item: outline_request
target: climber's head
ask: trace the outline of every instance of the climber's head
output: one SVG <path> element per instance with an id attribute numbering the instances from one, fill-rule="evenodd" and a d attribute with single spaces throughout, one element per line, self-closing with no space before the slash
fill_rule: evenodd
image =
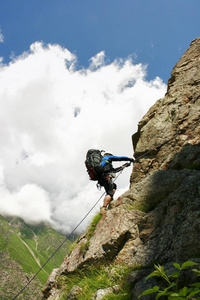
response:
<path id="1" fill-rule="evenodd" d="M 103 156 L 107 156 L 112 155 L 113 157 L 113 153 L 110 151 L 105 151 L 105 154 L 104 152 Z"/>

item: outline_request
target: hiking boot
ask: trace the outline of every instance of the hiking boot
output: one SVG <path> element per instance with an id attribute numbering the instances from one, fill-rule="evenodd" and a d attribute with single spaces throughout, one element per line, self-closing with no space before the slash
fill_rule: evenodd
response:
<path id="1" fill-rule="evenodd" d="M 101 207 L 100 210 L 100 214 L 102 215 L 106 214 L 107 210 L 107 208 L 105 207 Z"/>

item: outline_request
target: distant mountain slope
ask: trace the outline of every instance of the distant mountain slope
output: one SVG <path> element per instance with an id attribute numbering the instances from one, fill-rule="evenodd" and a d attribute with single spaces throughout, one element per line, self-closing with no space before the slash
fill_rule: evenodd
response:
<path id="1" fill-rule="evenodd" d="M 41 267 L 55 251 L 65 238 L 65 237 L 44 224 L 41 224 L 33 226 L 26 224 L 21 218 L 6 218 L 0 215 L 0 299 L 8 299 L 16 294 L 32 277 Z M 24 293 L 22 298 L 18 299 L 40 299 L 41 288 L 45 283 L 52 269 L 57 267 L 60 265 L 69 249 L 70 241 L 66 241 L 62 248 L 56 253 L 43 269 L 39 273 L 36 279 L 28 287 Z"/>

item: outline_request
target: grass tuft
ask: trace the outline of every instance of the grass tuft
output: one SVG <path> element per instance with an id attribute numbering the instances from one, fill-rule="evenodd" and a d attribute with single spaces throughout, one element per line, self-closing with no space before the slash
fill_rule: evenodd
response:
<path id="1" fill-rule="evenodd" d="M 119 287 L 116 292 L 112 292 L 114 294 L 105 296 L 104 298 L 109 300 L 116 299 L 127 300 L 131 299 L 130 294 L 131 289 L 129 284 L 127 284 L 126 279 L 129 273 L 130 273 L 130 269 L 125 266 L 115 266 L 107 264 L 108 265 L 99 265 L 92 266 L 88 266 L 82 269 L 79 269 L 69 274 L 60 276 L 57 281 L 59 287 L 65 290 L 64 294 L 62 296 L 62 300 L 67 299 L 67 295 L 70 291 L 73 286 L 78 285 L 82 290 L 78 298 L 79 300 L 83 300 L 90 299 L 93 297 L 97 290 L 115 286 L 117 285 Z"/>

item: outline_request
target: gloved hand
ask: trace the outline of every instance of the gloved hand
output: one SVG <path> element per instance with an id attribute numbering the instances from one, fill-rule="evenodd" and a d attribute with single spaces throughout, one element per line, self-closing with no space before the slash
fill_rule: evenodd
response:
<path id="1" fill-rule="evenodd" d="M 130 165 L 130 163 L 124 163 L 126 164 L 122 165 L 122 168 L 129 167 Z"/>

